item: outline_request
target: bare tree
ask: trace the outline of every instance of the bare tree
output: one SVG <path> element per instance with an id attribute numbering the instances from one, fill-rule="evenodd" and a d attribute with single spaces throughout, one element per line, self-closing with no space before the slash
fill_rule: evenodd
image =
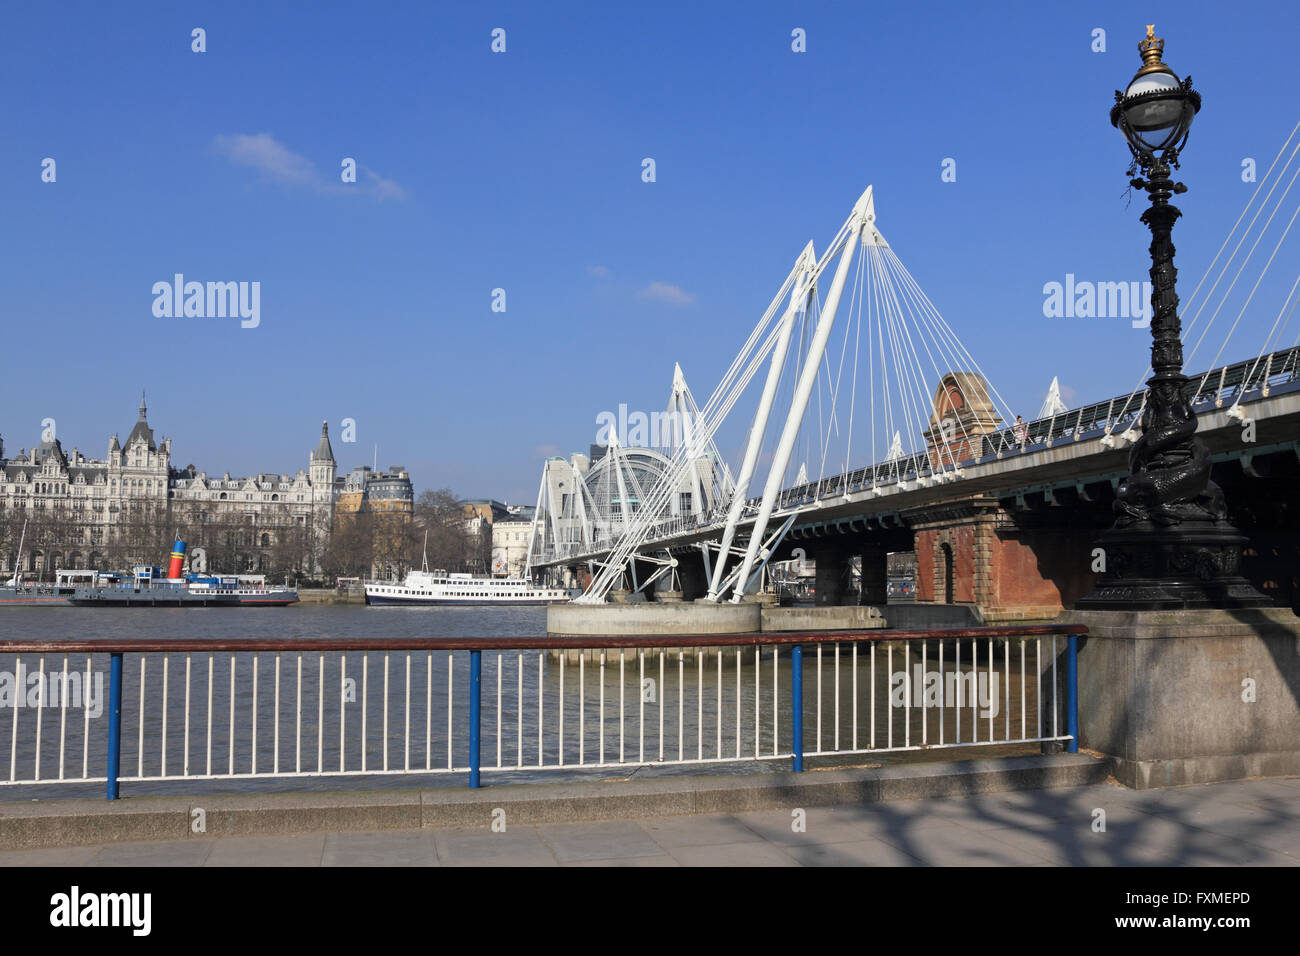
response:
<path id="1" fill-rule="evenodd" d="M 290 577 L 296 578 L 302 575 L 305 568 L 310 568 L 311 560 L 309 536 L 308 529 L 303 525 L 291 523 L 281 525 L 275 529 L 267 561 L 267 573 L 277 580 Z"/>
<path id="2" fill-rule="evenodd" d="M 409 558 L 409 529 L 412 522 L 412 515 L 401 511 L 380 511 L 370 513 L 374 544 L 374 560 L 379 577 L 401 577 L 411 565 Z"/>
<path id="3" fill-rule="evenodd" d="M 333 531 L 321 562 L 329 578 L 341 576 L 369 577 L 375 560 L 374 537 L 372 515 L 366 512 L 336 515 Z"/>
<path id="4" fill-rule="evenodd" d="M 474 556 L 471 550 L 474 545 L 468 532 L 467 519 L 456 495 L 449 489 L 424 490 L 417 499 L 408 535 L 408 561 L 414 567 L 422 561 L 426 531 L 428 536 L 428 559 L 431 567 L 453 571 L 472 570 Z"/>

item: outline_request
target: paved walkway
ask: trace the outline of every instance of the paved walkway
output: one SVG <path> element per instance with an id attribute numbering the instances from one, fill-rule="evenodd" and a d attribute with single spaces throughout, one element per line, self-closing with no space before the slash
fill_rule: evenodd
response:
<path id="1" fill-rule="evenodd" d="M 1138 793 L 1113 785 L 806 809 L 802 830 L 796 829 L 797 809 L 534 826 L 509 826 L 502 833 L 483 828 L 402 830 L 187 840 L 0 852 L 0 865 L 325 866 L 585 865 L 644 866 L 713 865 L 769 866 L 828 865 L 1087 865 L 1091 866 L 1200 865 L 1300 865 L 1300 778 L 1245 781 Z"/>

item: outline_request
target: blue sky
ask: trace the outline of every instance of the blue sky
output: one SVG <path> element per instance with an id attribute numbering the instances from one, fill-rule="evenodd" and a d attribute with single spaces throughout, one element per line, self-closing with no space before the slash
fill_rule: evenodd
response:
<path id="1" fill-rule="evenodd" d="M 42 419 L 55 418 L 63 444 L 102 458 L 110 432 L 127 433 L 143 387 L 155 430 L 173 436 L 175 463 L 237 474 L 302 468 L 326 418 L 340 466 L 405 464 L 419 488 L 451 486 L 460 495 L 532 502 L 542 456 L 586 449 L 602 409 L 664 407 L 677 360 L 702 404 L 809 237 L 824 247 L 866 184 L 875 184 L 878 223 L 891 245 L 1012 406 L 1034 414 L 1052 376 L 1059 376 L 1071 405 L 1131 389 L 1144 369 L 1149 334 L 1123 319 L 1044 319 L 1044 282 L 1146 279 L 1148 233 L 1125 198 L 1127 151 L 1106 113 L 1139 64 L 1135 45 L 1153 19 L 1169 62 L 1206 96 L 1178 176 L 1189 185 L 1175 237 L 1184 298 L 1207 266 L 1255 186 L 1241 182 L 1243 157 L 1266 167 L 1299 117 L 1287 45 L 1300 17 L 1292 4 L 1179 4 L 1176 18 L 1157 15 L 1166 4 L 769 3 L 717 4 L 76 4 L 10 5 L 0 37 L 0 307 L 3 317 L 1 431 L 10 454 L 39 440 Z M 155 318 L 151 286 L 180 272 L 190 279 L 261 282 L 261 325 L 247 330 L 237 320 Z M 1281 299 L 1261 297 L 1224 358 L 1254 355 Z M 342 158 L 357 159 L 358 183 L 339 183 Z M 338 440 L 343 418 L 357 421 L 355 445 Z M 57 182 L 41 182 L 42 158 L 57 160 Z M 807 53 L 791 52 L 793 28 L 807 30 Z M 957 182 L 940 181 L 942 159 L 956 159 Z M 206 53 L 191 52 L 192 28 L 206 29 Z M 641 181 L 642 158 L 655 158 L 657 182 Z M 495 27 L 506 29 L 506 53 L 489 50 Z M 1106 30 L 1106 53 L 1091 52 L 1093 29 Z M 492 289 L 506 289 L 506 312 L 492 312 Z M 1277 271 L 1294 278 L 1295 252 Z"/>

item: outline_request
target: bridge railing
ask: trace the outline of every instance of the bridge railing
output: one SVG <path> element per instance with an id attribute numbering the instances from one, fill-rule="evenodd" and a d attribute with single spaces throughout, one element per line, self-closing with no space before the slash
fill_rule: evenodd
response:
<path id="1" fill-rule="evenodd" d="M 1293 347 L 1253 359 L 1249 359 L 1190 377 L 1187 392 L 1192 403 L 1211 402 L 1217 407 L 1236 401 L 1255 391 L 1265 394 L 1272 389 L 1300 381 L 1300 347 Z"/>
<path id="2" fill-rule="evenodd" d="M 61 641 L 0 641 L 0 683 L 19 690 L 0 706 L 0 786 L 103 784 L 113 800 L 121 784 L 278 779 L 463 774 L 474 788 L 484 773 L 516 773 L 530 779 L 588 768 L 702 765 L 791 760 L 796 771 L 810 758 L 972 747 L 1018 747 L 1055 742 L 1077 748 L 1076 638 L 1082 627 L 1046 625 L 960 629 L 577 639 L 304 639 Z"/>
<path id="3" fill-rule="evenodd" d="M 1087 435 L 1122 432 L 1138 426 L 1143 407 L 1141 394 L 1121 396 L 1025 423 L 1021 434 L 1014 426 L 974 437 L 962 444 L 970 453 L 957 464 L 968 465 L 1052 445 L 1064 439 L 1078 440 Z M 1251 394 L 1300 384 L 1300 347 L 1294 347 L 1189 376 L 1184 393 L 1194 406 L 1230 404 Z M 787 508 L 839 495 L 902 482 L 933 478 L 941 469 L 936 468 L 930 450 L 783 490 L 779 506 Z"/>

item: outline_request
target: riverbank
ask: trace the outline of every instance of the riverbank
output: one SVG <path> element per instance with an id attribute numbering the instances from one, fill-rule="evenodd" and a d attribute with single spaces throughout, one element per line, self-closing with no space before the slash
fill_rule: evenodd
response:
<path id="1" fill-rule="evenodd" d="M 359 588 L 339 589 L 298 589 L 300 603 L 314 605 L 365 605 L 365 600 L 364 590 Z"/>

